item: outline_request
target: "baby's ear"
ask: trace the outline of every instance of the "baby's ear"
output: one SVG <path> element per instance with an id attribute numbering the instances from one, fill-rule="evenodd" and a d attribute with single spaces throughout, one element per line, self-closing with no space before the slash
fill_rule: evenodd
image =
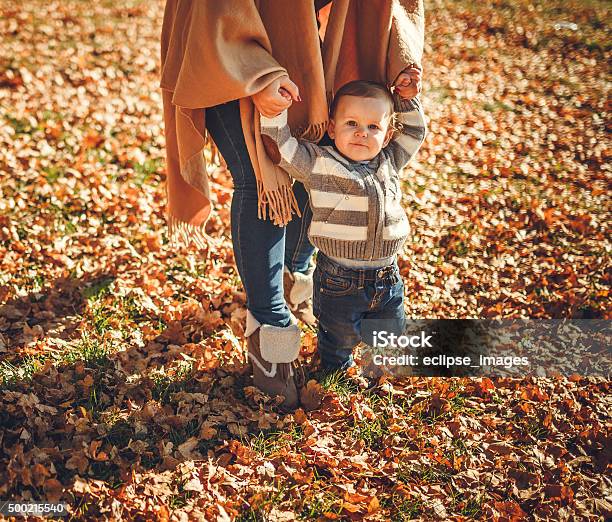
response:
<path id="1" fill-rule="evenodd" d="M 391 122 L 386 133 L 385 138 L 383 144 L 383 148 L 387 146 L 393 136 L 395 129 L 392 122 Z"/>
<path id="2" fill-rule="evenodd" d="M 333 139 L 335 138 L 335 123 L 333 119 L 330 119 L 328 123 L 327 132 L 330 138 Z"/>

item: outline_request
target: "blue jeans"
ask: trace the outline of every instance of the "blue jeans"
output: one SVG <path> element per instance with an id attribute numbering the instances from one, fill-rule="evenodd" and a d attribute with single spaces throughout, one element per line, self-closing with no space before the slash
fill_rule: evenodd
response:
<path id="1" fill-rule="evenodd" d="M 308 194 L 301 183 L 295 182 L 293 189 L 303 218 L 295 216 L 286 227 L 279 227 L 267 219 L 257 219 L 258 202 L 256 180 L 244 138 L 240 119 L 239 102 L 237 100 L 205 109 L 206 127 L 223 157 L 232 176 L 234 187 L 231 209 L 231 229 L 235 260 L 247 297 L 247 307 L 259 323 L 283 327 L 290 324 L 290 313 L 283 296 L 283 263 L 292 271 L 306 272 L 314 250 L 307 237 L 307 232 L 312 215 L 308 201 Z"/>
<path id="2" fill-rule="evenodd" d="M 397 263 L 378 269 L 359 269 L 343 267 L 319 252 L 314 277 L 313 304 L 315 316 L 319 319 L 318 340 L 318 350 L 321 361 L 321 367 L 326 370 L 345 369 L 353 364 L 353 348 L 362 340 L 366 340 L 371 332 L 362 331 L 362 321 L 366 319 L 380 320 L 380 325 L 400 335 L 405 327 L 405 313 L 403 303 L 404 286 Z"/>

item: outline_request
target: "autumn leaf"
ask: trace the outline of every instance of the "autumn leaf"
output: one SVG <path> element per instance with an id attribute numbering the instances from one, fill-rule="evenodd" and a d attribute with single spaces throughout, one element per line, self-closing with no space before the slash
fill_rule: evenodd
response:
<path id="1" fill-rule="evenodd" d="M 325 392 L 321 385 L 313 379 L 311 379 L 305 384 L 307 385 L 300 390 L 300 401 L 304 410 L 309 411 L 315 410 L 321 405 Z"/>
<path id="2" fill-rule="evenodd" d="M 205 247 L 176 248 L 167 241 L 166 161 L 159 50 L 164 1 L 44 2 L 4 2 L 0 8 L 0 413 L 0 498 L 65 503 L 76 520 L 235 520 L 246 517 L 269 520 L 421 520 L 608 519 L 612 511 L 605 486 L 609 463 L 609 380 L 588 373 L 598 365 L 606 369 L 605 350 L 578 353 L 574 345 L 554 361 L 571 359 L 587 371 L 538 377 L 455 377 L 385 376 L 371 386 L 363 385 L 358 368 L 347 370 L 347 379 L 311 381 L 300 391 L 302 405 L 292 414 L 279 414 L 276 401 L 252 386 L 244 336 L 248 304 L 232 241 L 232 208 L 237 192 L 227 163 L 211 145 L 204 147 L 213 211 L 205 229 L 212 239 Z M 526 317 L 533 319 L 603 320 L 610 318 L 609 217 L 609 85 L 598 64 L 607 64 L 609 6 L 604 1 L 486 2 L 427 0 L 421 105 L 428 121 L 428 136 L 401 176 L 402 201 L 411 231 L 396 261 L 404 284 L 406 315 L 411 318 Z M 317 371 L 317 331 L 303 326 L 300 356 L 306 366 Z M 319 15 L 323 34 L 331 8 L 329 3 Z M 532 349 L 553 357 L 541 338 Z"/>

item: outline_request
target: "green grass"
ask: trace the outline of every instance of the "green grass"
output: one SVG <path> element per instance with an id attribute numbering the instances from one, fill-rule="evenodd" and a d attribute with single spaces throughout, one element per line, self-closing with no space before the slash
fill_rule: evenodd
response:
<path id="1" fill-rule="evenodd" d="M 478 415 L 481 411 L 466 404 L 470 397 L 460 394 L 456 394 L 448 399 L 451 407 L 451 412 L 460 412 L 465 413 L 471 415 Z"/>
<path id="2" fill-rule="evenodd" d="M 331 491 L 322 491 L 312 495 L 312 497 L 306 500 L 303 505 L 298 516 L 300 519 L 305 520 L 317 519 L 324 516 L 325 513 L 332 513 L 336 515 L 340 514 L 342 510 L 342 498 Z"/>
<path id="3" fill-rule="evenodd" d="M 104 276 L 87 284 L 84 289 L 81 290 L 82 295 L 87 299 L 99 299 L 107 295 L 111 292 L 111 284 L 117 279 L 113 276 Z"/>
<path id="4" fill-rule="evenodd" d="M 432 465 L 416 464 L 416 465 L 405 462 L 401 462 L 397 474 L 397 480 L 404 483 L 408 484 L 412 482 L 433 484 L 438 483 L 449 483 L 453 475 L 452 470 L 440 465 L 436 466 Z"/>
<path id="5" fill-rule="evenodd" d="M 282 483 L 276 481 L 272 484 L 274 489 L 265 493 L 262 499 L 259 500 L 255 506 L 245 505 L 242 513 L 236 517 L 235 522 L 266 522 L 270 519 L 269 514 L 275 506 L 280 506 L 284 499 L 288 491 L 287 486 Z"/>
<path id="6" fill-rule="evenodd" d="M 178 509 L 182 508 L 188 504 L 191 499 L 195 497 L 197 493 L 190 491 L 185 491 L 184 487 L 187 481 L 186 477 L 185 479 L 179 479 L 175 484 L 176 489 L 177 493 L 171 496 L 168 502 L 169 507 L 172 509 Z"/>
<path id="7" fill-rule="evenodd" d="M 134 168 L 135 175 L 134 176 L 134 182 L 138 187 L 142 187 L 146 183 L 150 184 L 155 178 L 155 184 L 159 184 L 159 180 L 154 177 L 161 172 L 164 164 L 164 160 L 160 158 L 154 158 L 152 159 L 148 159 L 141 163 L 135 165 Z"/>
<path id="8" fill-rule="evenodd" d="M 172 394 L 181 391 L 194 391 L 196 383 L 193 377 L 193 362 L 189 361 L 180 361 L 175 367 L 166 372 L 164 368 L 154 371 L 151 376 L 153 380 L 154 384 L 152 392 L 153 399 L 165 404 L 170 403 Z"/>
<path id="9" fill-rule="evenodd" d="M 50 166 L 42 169 L 43 174 L 49 184 L 52 185 L 63 175 L 63 170 L 56 166 Z"/>
<path id="10" fill-rule="evenodd" d="M 284 448 L 300 440 L 303 436 L 303 429 L 298 425 L 294 425 L 288 430 L 278 430 L 262 431 L 247 440 L 242 441 L 250 446 L 249 447 L 260 454 L 265 457 L 269 457 Z"/>
<path id="11" fill-rule="evenodd" d="M 9 388 L 20 382 L 30 382 L 33 376 L 43 365 L 44 358 L 37 356 L 25 356 L 17 366 L 8 361 L 0 361 L 0 384 L 2 388 Z"/>
<path id="12" fill-rule="evenodd" d="M 451 487 L 450 492 L 451 499 L 450 506 L 452 510 L 460 515 L 477 519 L 483 515 L 482 510 L 484 502 L 484 498 L 481 496 L 473 496 L 468 493 L 470 492 L 460 492 Z"/>
<path id="13" fill-rule="evenodd" d="M 26 118 L 18 118 L 7 115 L 6 118 L 9 124 L 13 129 L 17 135 L 24 134 L 31 134 L 40 128 L 32 125 L 30 121 Z"/>
<path id="14" fill-rule="evenodd" d="M 108 368 L 112 363 L 109 357 L 111 354 L 111 348 L 101 340 L 93 336 L 89 336 L 83 331 L 80 341 L 74 349 L 63 353 L 57 354 L 58 361 L 64 363 L 74 363 L 78 361 L 83 361 L 86 367 L 93 368 Z"/>
<path id="15" fill-rule="evenodd" d="M 483 109 L 489 112 L 506 111 L 510 111 L 517 112 L 511 106 L 502 102 L 497 101 L 493 102 L 487 102 L 483 104 Z"/>
<path id="16" fill-rule="evenodd" d="M 61 206 L 54 203 L 48 203 L 46 206 L 46 210 L 51 214 L 53 221 L 53 227 L 59 236 L 73 235 L 78 229 L 78 216 L 80 216 L 80 210 L 74 212 L 65 206 Z"/>
<path id="17" fill-rule="evenodd" d="M 375 451 L 379 451 L 383 449 L 384 445 L 383 442 L 385 437 L 389 435 L 389 432 L 386 419 L 377 416 L 374 420 L 364 419 L 354 424 L 350 432 L 351 436 L 356 439 L 361 440 L 365 443 L 365 446 Z"/>
<path id="18" fill-rule="evenodd" d="M 322 372 L 315 376 L 315 377 L 324 389 L 336 393 L 340 398 L 340 399 L 345 401 L 354 395 L 359 392 L 359 387 L 356 382 L 347 377 L 342 371 L 336 371 L 334 372 Z"/>
<path id="19" fill-rule="evenodd" d="M 412 499 L 399 494 L 395 494 L 390 497 L 383 497 L 380 503 L 382 507 L 390 511 L 390 518 L 391 522 L 406 522 L 414 519 L 423 514 L 425 507 L 422 501 L 416 498 Z"/>
<path id="20" fill-rule="evenodd" d="M 42 368 L 46 360 L 52 359 L 56 365 L 67 364 L 73 364 L 78 361 L 83 361 L 88 368 L 99 369 L 108 368 L 112 363 L 109 357 L 111 353 L 110 347 L 97 338 L 88 336 L 85 332 L 81 332 L 81 338 L 74 347 L 65 351 L 52 352 L 33 356 L 26 356 L 16 364 L 6 361 L 0 361 L 0 384 L 4 387 L 9 387 L 22 381 L 27 382 L 31 381 L 33 376 Z"/>
<path id="21" fill-rule="evenodd" d="M 523 431 L 529 434 L 535 438 L 539 440 L 546 440 L 550 434 L 550 430 L 544 426 L 542 424 L 540 420 L 536 418 L 528 418 L 521 426 Z"/>

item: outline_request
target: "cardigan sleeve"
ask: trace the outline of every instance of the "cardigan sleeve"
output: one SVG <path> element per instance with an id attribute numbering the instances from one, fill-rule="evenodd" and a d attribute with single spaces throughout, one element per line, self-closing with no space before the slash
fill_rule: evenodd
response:
<path id="1" fill-rule="evenodd" d="M 395 169 L 399 171 L 404 168 L 420 148 L 424 140 L 427 131 L 425 119 L 420 100 L 416 97 L 410 100 L 404 100 L 397 94 L 394 95 L 396 115 L 399 128 L 392 140 L 387 146 L 387 151 L 390 153 Z"/>
<path id="2" fill-rule="evenodd" d="M 294 138 L 287 123 L 287 109 L 274 118 L 268 118 L 262 115 L 260 117 L 262 141 L 272 162 L 278 165 L 296 179 L 308 187 L 310 179 L 317 157 L 321 156 L 320 147 L 310 142 Z"/>

